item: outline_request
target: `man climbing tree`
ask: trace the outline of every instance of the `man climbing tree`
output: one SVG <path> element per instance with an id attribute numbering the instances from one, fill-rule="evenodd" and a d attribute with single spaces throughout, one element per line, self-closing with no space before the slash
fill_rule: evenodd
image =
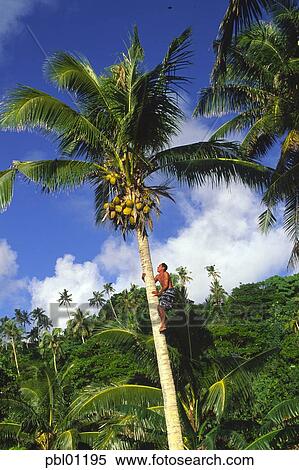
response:
<path id="1" fill-rule="evenodd" d="M 153 291 L 152 293 L 159 298 L 158 312 L 161 320 L 160 328 L 159 329 L 160 333 L 165 332 L 167 328 L 167 318 L 166 311 L 171 309 L 174 301 L 175 295 L 175 290 L 172 283 L 169 273 L 167 271 L 168 267 L 165 263 L 161 263 L 157 268 L 158 274 L 154 277 L 155 282 L 159 282 L 161 286 L 161 291 Z M 145 272 L 142 275 L 142 280 L 145 281 Z"/>

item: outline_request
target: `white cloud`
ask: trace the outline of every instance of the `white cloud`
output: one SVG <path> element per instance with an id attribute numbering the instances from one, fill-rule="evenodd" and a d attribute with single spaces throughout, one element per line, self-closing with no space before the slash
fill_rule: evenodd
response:
<path id="1" fill-rule="evenodd" d="M 240 283 L 254 282 L 283 271 L 286 266 L 290 250 L 290 244 L 281 228 L 276 228 L 266 237 L 258 231 L 257 218 L 261 210 L 257 195 L 240 185 L 234 185 L 230 189 L 224 188 L 212 189 L 208 187 L 186 193 L 180 193 L 178 199 L 178 208 L 185 218 L 185 225 L 178 230 L 177 236 L 169 238 L 163 245 L 154 236 L 151 240 L 152 256 L 154 268 L 164 260 L 172 272 L 180 265 L 186 266 L 192 273 L 193 281 L 189 288 L 192 299 L 199 302 L 205 300 L 209 290 L 209 282 L 205 267 L 214 263 L 221 274 L 224 287 L 229 291 Z M 74 294 L 74 302 L 86 302 L 93 290 L 100 290 L 104 282 L 113 278 L 117 292 L 129 286 L 131 282 L 141 284 L 140 277 L 141 271 L 136 243 L 124 243 L 119 235 L 105 241 L 99 254 L 92 260 L 81 264 L 76 263 L 73 256 L 67 255 L 57 260 L 54 276 L 40 280 L 34 279 L 31 284 L 32 302 L 33 307 L 38 305 L 47 308 L 48 303 L 57 301 L 57 293 L 65 287 Z"/>
<path id="2" fill-rule="evenodd" d="M 32 297 L 32 308 L 41 307 L 48 311 L 50 303 L 56 303 L 60 293 L 63 289 L 67 289 L 72 295 L 73 302 L 78 304 L 85 303 L 91 296 L 93 291 L 98 290 L 102 287 L 104 281 L 99 272 L 96 263 L 91 261 L 87 261 L 81 264 L 75 262 L 75 257 L 69 254 L 67 254 L 62 257 L 57 259 L 55 267 L 55 272 L 53 276 L 40 280 L 34 277 L 30 283 L 29 289 Z"/>
<path id="3" fill-rule="evenodd" d="M 174 137 L 172 140 L 172 146 L 178 146 L 196 142 L 204 141 L 208 140 L 212 133 L 217 127 L 217 118 L 212 122 L 211 122 L 209 126 L 201 119 L 194 119 L 190 117 L 183 122 L 181 127 L 181 131 L 179 135 Z"/>
<path id="4" fill-rule="evenodd" d="M 0 277 L 3 277 L 12 276 L 16 274 L 18 267 L 16 260 L 17 259 L 17 255 L 15 251 L 13 251 L 9 245 L 6 240 L 0 240 Z"/>
<path id="5" fill-rule="evenodd" d="M 40 5 L 48 5 L 52 4 L 55 0 L 1 0 L 0 30 L 0 52 L 2 48 L 4 43 L 8 41 L 10 35 L 19 29 L 22 21 L 24 17 L 31 13 L 35 6 Z"/>
<path id="6" fill-rule="evenodd" d="M 241 282 L 254 282 L 279 272 L 285 269 L 290 251 L 290 244 L 281 228 L 276 228 L 267 237 L 260 233 L 257 226 L 257 218 L 261 210 L 258 198 L 254 193 L 240 185 L 233 185 L 230 189 L 224 188 L 212 189 L 208 187 L 191 192 L 189 201 L 185 194 L 179 202 L 181 212 L 186 215 L 186 224 L 178 233 L 177 237 L 169 238 L 165 244 L 155 243 L 153 248 L 154 260 L 166 260 L 172 270 L 179 265 L 187 266 L 193 274 L 194 281 L 190 285 L 190 296 L 197 301 L 203 300 L 208 294 L 208 279 L 205 266 L 215 264 L 221 273 L 224 286 L 228 291 Z"/>
<path id="7" fill-rule="evenodd" d="M 6 305 L 11 303 L 11 301 L 20 302 L 23 300 L 22 293 L 27 286 L 27 281 L 24 279 L 15 279 L 18 269 L 17 258 L 17 254 L 9 245 L 6 240 L 0 240 L 0 305 L 5 302 Z M 17 307 L 16 303 L 14 307 Z"/>

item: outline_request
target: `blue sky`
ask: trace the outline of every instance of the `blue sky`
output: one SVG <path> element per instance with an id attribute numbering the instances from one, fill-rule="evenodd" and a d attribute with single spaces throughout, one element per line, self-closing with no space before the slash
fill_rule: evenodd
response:
<path id="1" fill-rule="evenodd" d="M 227 4 L 227 0 L 214 0 L 210 2 L 195 0 L 155 0 L 144 2 L 134 0 L 107 2 L 93 0 L 60 2 L 55 0 L 1 0 L 2 18 L 0 22 L 0 95 L 18 83 L 30 85 L 55 95 L 57 91 L 44 81 L 42 73 L 43 54 L 28 31 L 27 24 L 47 54 L 60 50 L 80 52 L 88 57 L 98 73 L 115 61 L 127 41 L 129 32 L 136 23 L 146 54 L 146 61 L 150 67 L 160 60 L 171 40 L 190 25 L 193 31 L 193 64 L 188 71 L 193 80 L 189 87 L 187 107 L 190 113 L 195 106 L 198 89 L 208 84 L 210 70 L 213 62 L 212 43 Z M 98 272 L 91 274 L 90 291 L 103 281 L 116 280 L 120 289 L 127 280 L 135 280 L 138 270 L 138 260 L 131 265 L 132 276 L 118 265 L 123 262 L 126 266 L 134 255 L 134 247 L 131 243 L 119 259 L 119 263 L 109 262 L 119 246 L 105 229 L 94 227 L 92 217 L 92 200 L 87 189 L 81 189 L 70 195 L 50 196 L 41 195 L 36 187 L 19 182 L 16 187 L 13 203 L 6 213 L 0 215 L 0 238 L 2 242 L 2 277 L 0 260 L 0 307 L 3 314 L 18 306 L 30 307 L 31 302 L 44 302 L 48 294 L 61 283 L 60 289 L 67 287 L 76 289 L 77 284 L 87 283 L 81 301 L 88 288 L 89 261 Z M 208 189 L 203 197 L 203 192 L 178 192 L 178 206 L 166 203 L 162 207 L 164 215 L 156 225 L 155 238 L 153 242 L 155 257 L 164 255 L 173 256 L 173 269 L 180 264 L 187 264 L 188 254 L 184 259 L 184 249 L 178 258 L 171 254 L 171 246 L 183 237 L 182 245 L 193 241 L 184 238 L 186 231 L 195 229 L 192 224 L 199 220 L 204 223 L 215 208 L 210 205 L 211 197 L 202 203 L 200 198 L 205 199 Z M 1 133 L 0 138 L 1 169 L 7 168 L 13 160 L 56 158 L 57 154 L 54 146 L 38 134 L 15 133 Z M 289 246 L 280 231 L 275 233 L 276 237 L 273 243 L 277 243 L 284 253 L 273 262 L 267 258 L 264 270 L 249 270 L 240 280 L 253 281 L 268 275 L 283 271 Z M 200 140 L 208 129 L 208 122 L 188 120 L 177 143 Z M 237 194 L 241 201 L 232 216 L 238 222 L 240 210 L 245 224 L 249 223 L 248 214 L 256 205 L 255 195 L 249 195 L 250 205 L 247 199 L 247 191 L 236 187 Z M 229 274 L 235 270 L 234 265 L 211 252 L 211 257 L 199 258 L 196 266 L 210 259 L 222 268 L 228 283 L 238 280 Z M 252 243 L 252 250 L 257 251 L 253 241 L 246 238 L 245 231 L 237 241 L 233 235 L 234 242 Z M 213 195 L 215 204 L 222 205 L 224 193 L 220 190 Z M 59 257 L 63 260 L 60 274 L 53 273 Z M 72 255 L 76 259 L 63 265 L 66 253 Z M 192 267 L 202 279 L 204 266 Z M 206 292 L 208 281 L 204 280 L 205 289 L 196 297 L 202 298 Z M 209 249 L 208 242 L 200 248 L 206 253 Z M 213 229 L 220 233 L 223 229 L 218 223 Z M 221 253 L 225 246 L 222 238 L 219 247 Z M 247 270 L 246 266 L 240 266 L 238 273 Z M 77 269 L 77 279 L 69 280 Z M 73 273 L 67 278 L 68 268 Z M 232 256 L 238 256 L 234 249 Z M 194 287 L 195 298 L 198 289 Z M 44 289 L 43 297 L 38 295 Z M 265 248 L 261 248 L 264 257 Z"/>

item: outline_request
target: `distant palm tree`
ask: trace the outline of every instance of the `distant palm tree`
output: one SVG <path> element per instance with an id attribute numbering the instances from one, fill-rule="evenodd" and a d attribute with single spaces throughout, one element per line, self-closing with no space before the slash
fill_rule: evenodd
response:
<path id="1" fill-rule="evenodd" d="M 90 307 L 95 307 L 98 309 L 100 309 L 106 302 L 104 298 L 104 290 L 102 291 L 93 291 L 93 297 L 89 299 L 88 300 Z"/>
<path id="2" fill-rule="evenodd" d="M 72 315 L 72 319 L 68 323 L 68 327 L 72 334 L 81 338 L 83 344 L 85 342 L 85 338 L 91 336 L 94 326 L 92 319 L 87 312 L 83 312 L 79 307 Z"/>
<path id="3" fill-rule="evenodd" d="M 18 377 L 20 374 L 19 365 L 17 353 L 17 347 L 18 345 L 21 341 L 23 334 L 23 330 L 19 327 L 17 325 L 15 321 L 16 320 L 8 319 L 6 321 L 2 322 L 0 332 L 2 338 L 5 342 L 10 343 L 12 347 L 14 360 Z"/>
<path id="4" fill-rule="evenodd" d="M 215 265 L 213 265 L 204 267 L 208 271 L 208 275 L 212 280 L 210 288 L 210 295 L 208 301 L 209 305 L 211 306 L 212 312 L 218 312 L 221 307 L 225 302 L 227 298 L 227 293 L 221 284 L 221 276 L 219 272 L 215 269 Z"/>
<path id="5" fill-rule="evenodd" d="M 26 337 L 28 342 L 29 343 L 33 344 L 37 344 L 39 342 L 40 338 L 40 331 L 38 327 L 36 326 L 34 326 L 28 333 Z"/>
<path id="6" fill-rule="evenodd" d="M 113 287 L 112 283 L 105 283 L 103 286 L 103 288 L 108 297 L 111 308 L 114 317 L 117 321 L 117 315 L 112 302 L 111 297 L 111 293 L 112 295 L 115 291 L 114 287 Z"/>
<path id="7" fill-rule="evenodd" d="M 271 169 L 271 175 L 262 199 L 267 208 L 260 217 L 260 229 L 266 233 L 276 221 L 275 210 L 279 212 L 284 205 L 283 219 L 284 229 L 294 244 L 288 264 L 294 267 L 299 260 L 299 87 L 298 48 L 299 26 L 299 7 L 277 9 L 271 22 L 263 22 L 255 25 L 238 35 L 233 43 L 227 50 L 227 69 L 220 79 L 212 80 L 212 85 L 202 90 L 196 110 L 196 115 L 215 116 L 235 113 L 236 115 L 218 129 L 211 139 L 222 139 L 235 132 L 246 133 L 239 150 L 249 162 L 260 160 L 279 141 L 280 155 Z M 245 2 L 252 4 L 256 2 Z"/>
<path id="8" fill-rule="evenodd" d="M 19 309 L 15 309 L 15 313 L 14 318 L 17 324 L 25 328 L 27 327 L 25 326 L 30 324 L 30 315 L 27 311 Z"/>
<path id="9" fill-rule="evenodd" d="M 62 354 L 62 347 L 63 339 L 62 330 L 59 328 L 54 328 L 51 332 L 45 331 L 42 336 L 39 347 L 43 355 L 45 354 L 47 350 L 50 350 L 53 356 L 53 364 L 56 375 L 57 373 L 57 361 Z"/>
<path id="10" fill-rule="evenodd" d="M 32 319 L 34 320 L 38 329 L 39 335 L 40 335 L 42 331 L 48 331 L 53 326 L 52 322 L 49 317 L 45 314 L 45 310 L 39 307 L 33 309 L 30 314 Z"/>
<path id="11" fill-rule="evenodd" d="M 63 292 L 59 292 L 60 296 L 58 300 L 59 306 L 63 306 L 66 307 L 67 313 L 70 320 L 70 318 L 69 310 L 72 300 L 72 294 L 67 291 L 69 290 L 65 289 L 64 288 Z"/>
<path id="12" fill-rule="evenodd" d="M 193 274 L 192 273 L 188 271 L 186 267 L 180 266 L 177 268 L 176 269 L 177 274 L 179 277 L 179 282 L 181 286 L 181 287 L 185 287 L 187 283 L 188 283 L 193 280 L 192 277 L 189 276 L 189 274 Z"/>

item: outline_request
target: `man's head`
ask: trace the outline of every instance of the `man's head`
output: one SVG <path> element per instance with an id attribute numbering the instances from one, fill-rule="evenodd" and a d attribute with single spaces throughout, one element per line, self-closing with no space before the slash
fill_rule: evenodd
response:
<path id="1" fill-rule="evenodd" d="M 158 273 L 167 271 L 168 267 L 166 264 L 167 263 L 162 263 L 158 266 L 157 271 L 160 272 Z"/>

